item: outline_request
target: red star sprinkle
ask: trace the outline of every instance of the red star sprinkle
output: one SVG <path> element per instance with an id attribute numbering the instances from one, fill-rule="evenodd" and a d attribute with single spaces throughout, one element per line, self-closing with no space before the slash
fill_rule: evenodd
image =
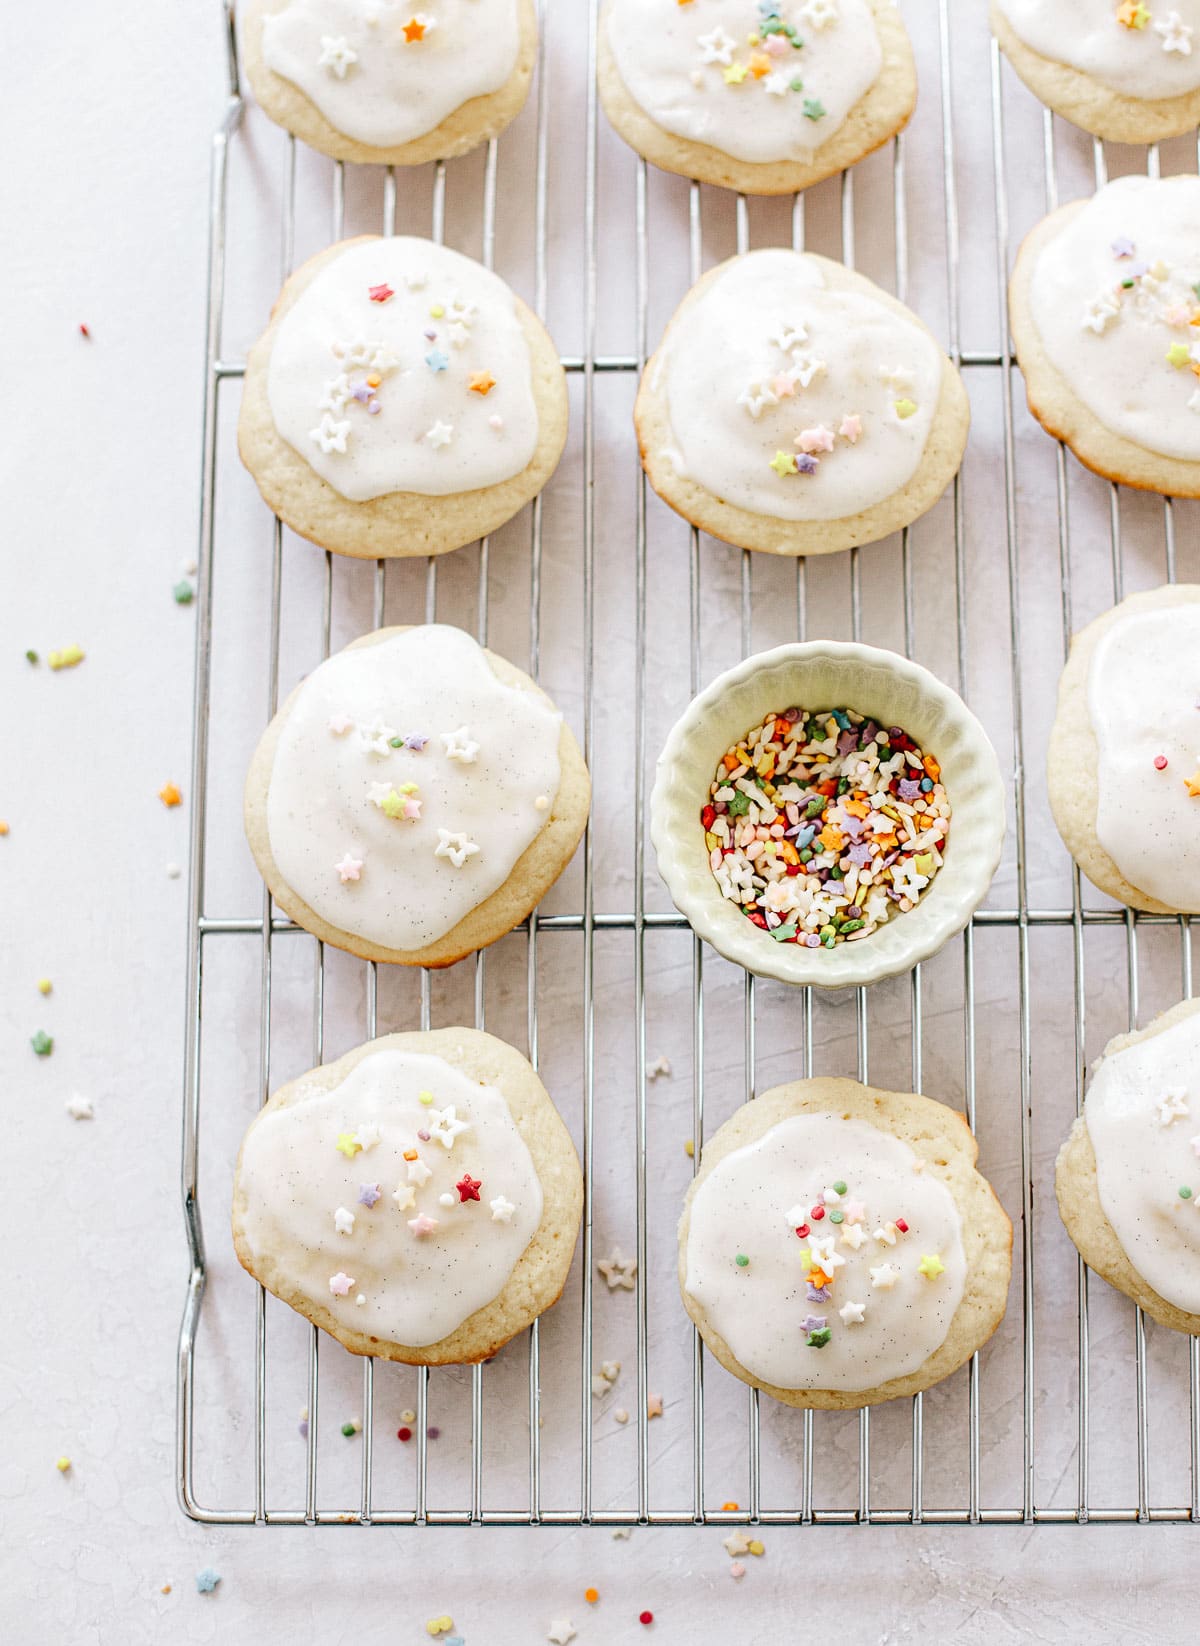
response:
<path id="1" fill-rule="evenodd" d="M 467 1172 L 455 1186 L 460 1196 L 460 1204 L 469 1201 L 480 1201 L 479 1191 L 481 1186 L 481 1180 L 473 1180 Z"/>
<path id="2" fill-rule="evenodd" d="M 371 301 L 382 304 L 394 296 L 394 291 L 385 283 L 368 288 Z"/>

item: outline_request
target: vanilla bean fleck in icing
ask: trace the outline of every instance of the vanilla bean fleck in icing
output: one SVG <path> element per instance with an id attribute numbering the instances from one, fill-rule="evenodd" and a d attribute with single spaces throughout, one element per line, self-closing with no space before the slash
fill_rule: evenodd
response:
<path id="1" fill-rule="evenodd" d="M 267 394 L 278 434 L 341 496 L 357 503 L 400 491 L 441 497 L 498 484 L 524 471 L 534 455 L 540 430 L 529 347 L 511 290 L 498 276 L 458 252 L 417 237 L 392 237 L 352 244 L 320 269 L 279 323 L 268 360 Z"/>
<path id="2" fill-rule="evenodd" d="M 241 1230 L 254 1258 L 269 1256 L 275 1280 L 310 1301 L 330 1307 L 347 1328 L 417 1348 L 440 1341 L 500 1294 L 541 1221 L 543 1196 L 536 1168 L 501 1091 L 470 1079 L 439 1056 L 383 1049 L 364 1058 L 330 1091 L 310 1083 L 286 1107 L 265 1111 L 246 1133 L 237 1182 L 244 1201 Z"/>
<path id="3" fill-rule="evenodd" d="M 738 159 L 755 163 L 806 162 L 844 123 L 850 111 L 877 80 L 884 60 L 870 7 L 861 0 L 699 0 L 613 0 L 608 15 L 608 42 L 625 88 L 656 125 L 687 140 L 703 143 Z"/>
<path id="4" fill-rule="evenodd" d="M 1092 655 L 1088 679 L 1088 711 L 1097 746 L 1097 839 L 1127 881 L 1173 910 L 1200 912 L 1200 603 L 1124 612 L 1101 634 Z"/>
<path id="5" fill-rule="evenodd" d="M 364 144 L 381 148 L 395 147 L 425 136 L 470 99 L 500 90 L 516 69 L 520 40 L 518 0 L 426 0 L 425 9 L 414 9 L 407 0 L 289 0 L 284 8 L 263 18 L 262 51 L 267 66 L 303 91 L 335 129 Z"/>
<path id="6" fill-rule="evenodd" d="M 1135 98 L 1153 100 L 1184 95 L 1200 87 L 1200 0 L 1172 0 L 1169 5 L 1149 0 L 998 0 L 999 8 L 1023 43 L 1044 57 L 1083 72 L 1115 92 Z"/>
<path id="7" fill-rule="evenodd" d="M 1200 1314 L 1200 1015 L 1194 1013 L 1102 1059 L 1091 1082 L 1083 1109 L 1095 1156 L 1100 1203 L 1130 1263 L 1157 1293 L 1181 1310 Z"/>
<path id="8" fill-rule="evenodd" d="M 558 752 L 562 717 L 537 693 L 500 682 L 477 643 L 462 630 L 432 624 L 334 655 L 307 677 L 281 725 L 266 798 L 270 850 L 283 879 L 323 920 L 386 948 L 417 949 L 442 937 L 502 885 L 549 819 L 562 775 Z"/>
<path id="9" fill-rule="evenodd" d="M 1187 461 L 1200 461 L 1200 177 L 1183 175 L 1162 179 L 1124 177 L 1102 187 L 1039 251 L 1029 281 L 1029 309 L 1047 355 L 1079 400 L 1109 429 L 1148 450 Z"/>
<path id="10" fill-rule="evenodd" d="M 918 1370 L 945 1340 L 967 1280 L 960 1215 L 950 1192 L 900 1139 L 862 1120 L 822 1112 L 795 1116 L 774 1125 L 762 1138 L 727 1155 L 700 1184 L 691 1203 L 684 1287 L 751 1375 L 778 1388 L 862 1391 Z"/>
<path id="11" fill-rule="evenodd" d="M 941 390 L 943 359 L 932 339 L 917 322 L 862 291 L 830 287 L 822 263 L 801 253 L 772 248 L 739 256 L 673 320 L 657 361 L 652 387 L 665 390 L 673 446 L 666 454 L 678 472 L 729 503 L 758 514 L 793 520 L 837 519 L 855 515 L 899 491 L 918 469 L 933 422 Z"/>

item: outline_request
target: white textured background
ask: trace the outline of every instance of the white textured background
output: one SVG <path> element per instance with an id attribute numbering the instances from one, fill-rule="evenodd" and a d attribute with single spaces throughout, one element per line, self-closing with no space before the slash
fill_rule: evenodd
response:
<path id="1" fill-rule="evenodd" d="M 6 220 L 0 277 L 7 407 L 0 449 L 0 817 L 0 1022 L 5 1325 L 0 1337 L 0 1633 L 6 1643 L 209 1641 L 422 1640 L 427 1617 L 449 1611 L 470 1646 L 541 1640 L 550 1617 L 573 1617 L 583 1644 L 646 1639 L 635 1614 L 651 1607 L 658 1639 L 1153 1640 L 1194 1618 L 1195 1541 L 1191 1528 L 773 1529 L 741 1585 L 731 1582 L 717 1529 L 606 1531 L 208 1530 L 185 1521 L 173 1499 L 174 1346 L 187 1266 L 177 1191 L 186 883 L 164 873 L 186 857 L 186 809 L 164 812 L 155 791 L 188 775 L 193 614 L 169 594 L 195 550 L 209 133 L 221 109 L 222 63 L 216 0 L 65 2 L 6 15 Z M 211 1498 L 245 1502 L 251 1287 L 230 1264 L 222 1226 L 230 1148 L 256 1101 L 258 949 L 254 940 L 214 987 L 206 1029 L 223 1091 L 207 1099 L 206 1214 L 214 1277 L 206 1315 L 201 1480 Z M 1073 1501 L 1074 1261 L 1041 1191 L 1071 1105 L 1069 932 L 1035 941 L 1035 1098 L 1049 1117 L 1035 1137 L 1039 1187 L 1039 1501 Z M 690 1500 L 690 1352 L 670 1289 L 670 1226 L 688 1168 L 678 1141 L 690 1133 L 690 947 L 674 936 L 652 944 L 650 1055 L 669 1049 L 677 1077 L 652 1089 L 654 1146 L 671 1177 L 653 1212 L 652 1376 L 669 1408 L 650 1433 L 665 1502 Z M 247 568 L 231 574 L 209 875 L 227 911 L 257 911 L 257 892 L 233 804 L 242 762 L 264 719 L 268 525 L 225 440 L 222 556 Z M 1026 424 L 1019 390 L 1033 898 L 1060 907 L 1070 896 L 1061 850 L 1044 839 L 1040 752 L 1061 651 L 1052 446 Z M 628 741 L 632 478 L 624 383 L 598 394 L 601 506 L 597 753 L 613 773 Z M 998 401 L 989 373 L 967 469 L 968 548 L 977 635 L 967 649 L 972 697 L 1008 758 L 1007 670 Z M 627 1140 L 631 1068 L 628 947 L 600 942 L 597 1246 L 630 1236 Z M 964 305 L 981 337 L 996 312 L 985 235 L 993 193 L 982 6 L 958 2 L 960 187 L 984 228 L 964 238 Z M 279 136 L 253 118 L 235 189 L 231 350 L 254 335 L 277 282 Z M 1021 1202 L 1015 1140 L 1015 969 L 1009 941 L 980 959 L 980 1124 L 986 1160 L 1012 1212 Z M 564 349 L 580 347 L 577 283 L 583 0 L 553 5 L 562 143 L 552 235 L 551 318 Z M 1130 1501 L 1132 1317 L 1093 1285 L 1093 1447 L 1098 1501 Z M 547 505 L 546 679 L 577 722 L 579 422 Z M 653 503 L 651 750 L 686 694 L 686 535 Z M 601 351 L 630 348 L 632 161 L 603 130 Z M 939 323 L 938 262 L 920 279 L 926 245 L 940 257 L 939 109 L 928 96 L 906 143 L 916 306 Z M 1018 1326 L 1012 1316 L 985 1367 L 985 1501 L 1013 1502 L 1020 1410 Z M 1182 1345 L 1151 1334 L 1152 1497 L 1183 1500 Z M 545 985 L 543 1053 L 553 1090 L 579 1131 L 577 941 Z M 743 1088 L 740 984 L 713 966 L 709 1022 L 711 1125 L 735 1107 Z M 1071 472 L 1078 601 L 1090 612 L 1110 603 L 1107 492 Z M 954 679 L 946 506 L 927 529 L 917 654 Z M 653 177 L 654 336 L 686 283 L 686 188 Z M 956 956 L 926 982 L 926 1089 L 961 1102 Z M 569 1391 L 547 1460 L 548 1498 L 570 1504 L 577 1300 L 543 1333 L 549 1384 Z M 710 1502 L 744 1495 L 743 1399 L 710 1367 Z M 738 556 L 706 544 L 704 678 L 737 653 Z M 628 791 L 613 780 L 598 793 L 597 890 L 600 907 L 629 906 Z M 498 642 L 522 659 L 527 526 L 493 545 L 492 616 Z M 927 1414 L 928 1502 L 961 1500 L 961 1379 Z M 1125 1024 L 1122 939 L 1089 939 L 1089 1054 Z M 862 557 L 866 639 L 900 641 L 896 545 Z M 277 1076 L 307 1064 L 310 972 L 283 961 Z M 1042 210 L 1040 115 L 1010 84 L 1010 138 L 1028 137 L 1014 208 L 1018 232 Z M 876 991 L 872 1073 L 907 1080 L 907 988 Z M 519 938 L 489 961 L 489 1022 L 521 1041 L 524 950 Z M 762 990 L 758 1084 L 796 1072 L 792 1002 Z M 1161 513 L 1127 504 L 1127 587 L 1161 582 Z M 362 969 L 333 963 L 328 1036 L 332 1053 L 361 1034 Z M 795 1494 L 794 1426 L 764 1411 L 765 1496 Z M 791 633 L 782 569 L 755 569 L 754 645 Z M 874 246 L 867 202 L 890 199 L 884 158 L 861 167 L 859 260 L 886 278 L 891 241 Z M 631 1452 L 598 1413 L 598 1500 L 629 1503 Z M 331 1348 L 323 1357 L 323 1468 L 358 1383 Z M 846 633 L 845 561 L 811 575 L 811 627 Z M 854 1026 L 836 1006 L 818 1009 L 818 1068 L 854 1073 Z M 474 550 L 440 572 L 439 616 L 474 626 Z M 328 168 L 305 156 L 299 194 L 314 245 L 327 230 Z M 1143 1015 L 1178 994 L 1178 960 L 1144 945 Z M 361 629 L 370 588 L 338 568 L 334 640 Z M 632 1310 L 598 1298 L 596 1354 L 629 1354 Z M 819 1473 L 819 1500 L 845 1501 L 857 1429 L 831 1428 L 835 1479 Z M 1065 193 L 1088 187 L 1091 149 L 1057 126 Z M 810 205 L 810 244 L 836 252 L 837 195 L 826 185 Z M 439 1458 L 461 1458 L 466 1406 L 450 1373 Z M 416 1000 L 411 980 L 381 985 L 381 1023 L 409 1027 Z M 22 654 L 76 642 L 89 654 L 76 672 L 30 669 Z M 527 290 L 515 210 L 501 217 L 499 266 Z M 451 236 L 470 248 L 479 176 L 470 193 L 450 185 Z M 706 194 L 705 262 L 731 249 L 729 214 Z M 404 1387 L 378 1380 L 377 1451 L 384 1458 Z M 437 985 L 435 1022 L 470 1009 L 470 974 Z M 488 1397 L 488 1436 L 523 1435 L 524 1411 Z M 289 587 L 310 648 L 314 555 Z M 418 611 L 422 572 L 389 582 L 389 614 Z M 872 1462 L 885 1477 L 904 1414 L 879 1420 Z M 1196 577 L 1196 517 L 1179 511 L 1180 572 Z M 931 0 L 904 8 L 924 28 L 923 74 L 936 73 Z M 753 208 L 754 243 L 787 234 L 778 208 Z M 280 1452 L 280 1498 L 295 1501 L 297 1441 Z M 327 1470 L 334 1502 L 354 1494 L 346 1453 Z M 73 1089 L 94 1098 L 95 1121 L 74 1123 L 63 1109 Z M 196 1595 L 194 1573 L 210 1564 L 223 1574 L 216 1596 Z M 279 1429 L 290 1439 L 301 1399 L 279 1393 Z M 35 1060 L 27 1042 L 39 1026 L 57 1038 L 52 1058 Z M 285 641 L 284 686 L 310 661 Z M 1012 904 L 1011 854 L 994 905 Z M 578 907 L 577 878 L 553 906 Z"/>

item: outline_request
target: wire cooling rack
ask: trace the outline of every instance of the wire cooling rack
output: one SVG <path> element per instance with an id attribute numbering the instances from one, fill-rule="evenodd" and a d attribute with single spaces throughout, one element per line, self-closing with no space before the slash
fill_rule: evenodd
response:
<path id="1" fill-rule="evenodd" d="M 186 1514 L 213 1523 L 942 1523 L 1194 1520 L 1200 1517 L 1200 1344 L 1161 1330 L 1082 1269 L 1053 1211 L 1053 1156 L 1081 1101 L 1084 1067 L 1109 1038 L 1193 990 L 1188 920 L 1132 915 L 1081 884 L 1049 824 L 1042 765 L 1056 679 L 1071 631 L 1130 590 L 1200 573 L 1197 506 L 1122 492 L 1086 473 L 1030 421 L 1008 337 L 1003 284 L 1018 237 L 1047 210 L 1122 171 L 1196 169 L 1195 143 L 1107 150 L 1043 111 L 1002 64 L 977 8 L 904 3 L 922 77 L 920 110 L 902 140 L 794 201 L 748 201 L 648 170 L 597 119 L 594 1 L 542 7 L 540 65 L 531 104 L 512 129 L 475 156 L 410 173 L 343 167 L 304 151 L 243 105 L 229 8 L 229 102 L 214 141 L 199 565 L 182 1184 L 191 1267 L 178 1354 L 178 1492 Z M 814 634 L 870 640 L 919 658 L 957 686 L 984 720 L 1010 772 L 1008 849 L 989 901 L 962 936 L 906 978 L 833 997 L 754 980 L 705 950 L 668 903 L 646 852 L 645 814 L 654 753 L 689 695 L 747 651 Z M 460 1021 L 483 1025 L 529 1051 L 577 1138 L 588 1190 L 580 1253 L 563 1301 L 487 1366 L 428 1371 L 354 1359 L 252 1283 L 235 1263 L 227 1230 L 231 1171 L 241 1131 L 272 1087 L 377 1032 Z M 249 753 L 283 690 L 333 648 L 382 621 L 454 621 L 532 669 L 579 727 L 596 786 L 592 825 L 574 865 L 537 913 L 488 952 L 437 976 L 367 965 L 323 946 L 274 911 L 241 843 L 238 797 Z M 674 1224 L 704 1135 L 767 1084 L 819 1071 L 925 1091 L 964 1110 L 1016 1230 L 1008 1318 L 970 1367 L 921 1396 L 862 1413 L 794 1413 L 748 1391 L 707 1360 L 676 1296 Z M 360 231 L 431 233 L 499 268 L 550 323 L 570 378 L 573 424 L 566 457 L 543 497 L 490 541 L 429 563 L 336 561 L 267 522 L 232 442 L 243 359 L 286 270 L 333 238 Z M 629 420 L 638 369 L 686 287 L 718 258 L 765 243 L 807 246 L 861 267 L 923 313 L 966 376 L 975 418 L 964 472 L 935 510 L 889 542 L 806 564 L 744 554 L 691 531 L 645 489 Z M 636 1290 L 609 1292 L 594 1265 L 614 1243 L 638 1259 Z M 623 1363 L 613 1391 L 595 1396 L 591 1376 L 603 1359 Z"/>

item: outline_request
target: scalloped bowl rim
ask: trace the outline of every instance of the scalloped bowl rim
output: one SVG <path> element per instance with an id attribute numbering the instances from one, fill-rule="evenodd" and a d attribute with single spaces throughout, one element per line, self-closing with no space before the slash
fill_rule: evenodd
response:
<path id="1" fill-rule="evenodd" d="M 886 649 L 848 642 L 796 642 L 751 656 L 719 676 L 694 698 L 673 726 L 658 760 L 650 805 L 650 830 L 660 873 L 676 906 L 697 934 L 720 954 L 753 973 L 792 984 L 834 988 L 861 985 L 903 973 L 935 954 L 968 923 L 989 889 L 1000 860 L 1006 825 L 1006 796 L 996 753 L 983 727 L 955 691 L 922 666 Z M 698 821 L 716 766 L 727 748 L 774 709 L 815 704 L 817 709 L 845 707 L 904 729 L 940 763 L 951 806 L 951 827 L 943 866 L 914 909 L 889 921 L 866 939 L 830 950 L 775 944 L 718 891 Z M 845 691 L 817 684 L 819 669 L 823 679 L 845 680 Z"/>

